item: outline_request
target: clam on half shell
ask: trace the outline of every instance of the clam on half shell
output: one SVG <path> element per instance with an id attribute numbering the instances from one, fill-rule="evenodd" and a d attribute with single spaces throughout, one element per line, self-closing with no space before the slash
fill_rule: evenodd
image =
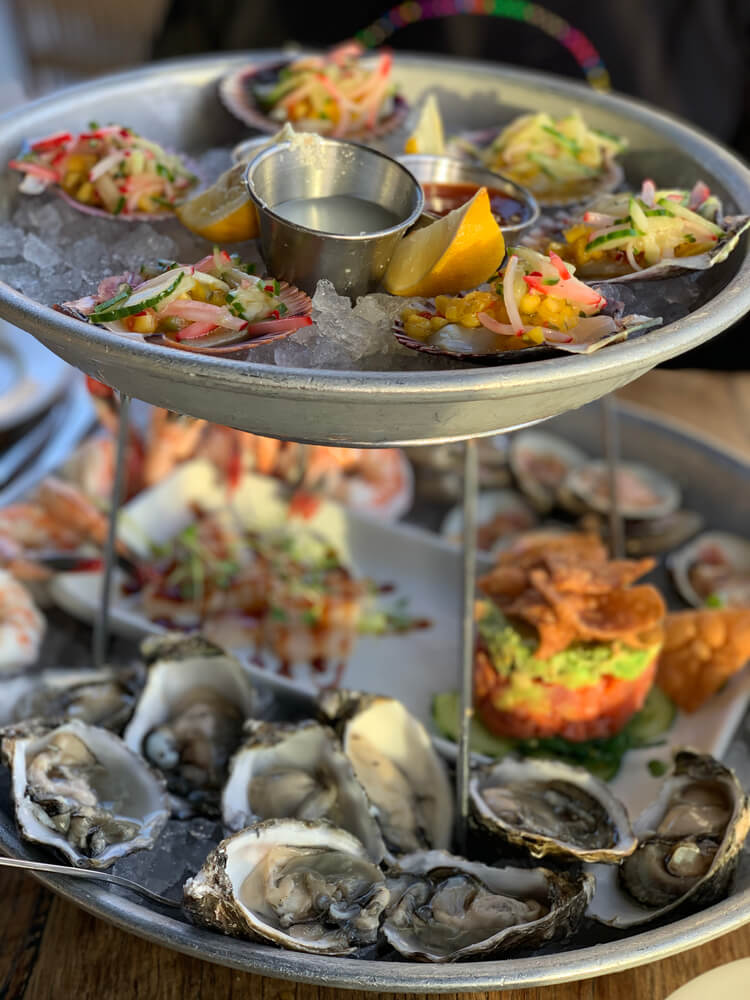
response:
<path id="1" fill-rule="evenodd" d="M 596 880 L 596 893 L 589 907 L 589 916 L 604 924 L 623 929 L 654 920 L 677 909 L 698 910 L 727 895 L 750 825 L 750 808 L 747 797 L 733 772 L 710 756 L 684 750 L 675 754 L 674 769 L 663 783 L 659 796 L 634 822 L 634 830 L 639 840 L 638 849 L 618 869 L 597 865 L 590 869 Z"/>
<path id="2" fill-rule="evenodd" d="M 388 886 L 391 896 L 382 931 L 390 945 L 406 957 L 430 962 L 448 962 L 467 957 L 489 958 L 519 947 L 538 946 L 552 939 L 567 937 L 579 925 L 594 888 L 592 876 L 568 872 L 553 872 L 543 868 L 492 867 L 469 861 L 442 851 L 413 853 L 400 859 L 398 868 L 389 873 Z"/>
<path id="3" fill-rule="evenodd" d="M 232 758 L 229 777 L 222 794 L 222 813 L 224 824 L 231 830 L 238 830 L 255 822 L 273 818 L 292 818 L 311 821 L 325 819 L 357 836 L 365 846 L 371 859 L 379 864 L 385 854 L 385 847 L 369 801 L 337 739 L 330 729 L 313 721 L 298 723 L 251 722 L 247 724 L 248 739 Z"/>
<path id="4" fill-rule="evenodd" d="M 114 734 L 104 729 L 74 720 L 51 730 L 38 725 L 14 734 L 2 747 L 11 771 L 11 794 L 21 835 L 26 839 L 60 851 L 76 866 L 104 869 L 131 852 L 152 847 L 168 818 L 167 797 L 162 780 Z"/>
<path id="5" fill-rule="evenodd" d="M 572 860 L 611 864 L 620 862 L 636 849 L 637 842 L 624 806 L 612 795 L 606 784 L 584 769 L 554 760 L 508 756 L 496 763 L 476 768 L 470 781 L 469 792 L 473 814 L 481 825 L 503 841 L 526 848 L 534 857 L 555 856 Z"/>
<path id="6" fill-rule="evenodd" d="M 390 857 L 422 849 L 449 847 L 453 825 L 453 796 L 445 764 L 434 749 L 427 731 L 399 701 L 387 697 L 340 690 L 323 692 L 318 702 L 323 717 L 333 724 L 340 736 L 344 752 L 351 762 L 356 776 L 373 806 Z"/>
<path id="7" fill-rule="evenodd" d="M 236 936 L 265 941 L 298 951 L 344 955 L 376 942 L 382 914 L 390 897 L 383 874 L 368 856 L 366 849 L 353 835 L 327 823 L 284 819 L 260 822 L 221 842 L 209 855 L 200 872 L 184 884 L 184 905 L 198 922 Z"/>

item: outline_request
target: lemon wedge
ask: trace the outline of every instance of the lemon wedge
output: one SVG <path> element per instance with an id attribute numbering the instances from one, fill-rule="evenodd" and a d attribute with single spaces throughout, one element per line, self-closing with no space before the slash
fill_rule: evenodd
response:
<path id="1" fill-rule="evenodd" d="M 405 236 L 397 246 L 383 280 L 384 289 L 392 295 L 430 297 L 439 294 L 453 294 L 476 287 L 489 279 L 501 264 L 505 254 L 505 247 L 503 235 L 491 211 L 487 188 L 480 188 L 470 201 L 429 225 Z"/>
<path id="2" fill-rule="evenodd" d="M 243 179 L 247 164 L 239 163 L 223 173 L 211 187 L 176 208 L 176 214 L 184 226 L 194 233 L 216 244 L 240 242 L 256 238 L 259 232 L 257 212 L 248 194 Z"/>
<path id="3" fill-rule="evenodd" d="M 434 95 L 430 94 L 423 103 L 414 130 L 405 143 L 404 153 L 411 154 L 445 155 L 445 141 L 443 123 L 438 103 Z"/>

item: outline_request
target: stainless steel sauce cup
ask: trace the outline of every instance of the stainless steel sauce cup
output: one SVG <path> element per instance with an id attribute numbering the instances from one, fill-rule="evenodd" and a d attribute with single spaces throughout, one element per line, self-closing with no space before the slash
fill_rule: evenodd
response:
<path id="1" fill-rule="evenodd" d="M 474 185 L 478 188 L 483 186 L 500 193 L 518 202 L 522 207 L 522 218 L 517 222 L 499 224 L 507 243 L 538 221 L 540 210 L 536 200 L 528 190 L 507 177 L 481 166 L 452 157 L 422 154 L 407 154 L 398 157 L 398 162 L 405 166 L 421 184 L 425 183 Z M 429 202 L 425 206 L 425 214 L 430 217 Z"/>
<path id="2" fill-rule="evenodd" d="M 261 250 L 270 274 L 312 293 L 319 279 L 328 278 L 340 294 L 355 297 L 376 289 L 400 238 L 417 220 L 422 212 L 424 197 L 419 183 L 405 167 L 382 153 L 355 143 L 307 135 L 292 142 L 284 142 L 261 151 L 249 162 L 245 175 L 248 191 L 258 210 Z M 317 198 L 346 195 L 365 199 L 392 212 L 399 221 L 388 228 L 354 235 L 341 235 L 318 231 L 290 221 L 275 212 L 273 208 L 293 199 Z"/>

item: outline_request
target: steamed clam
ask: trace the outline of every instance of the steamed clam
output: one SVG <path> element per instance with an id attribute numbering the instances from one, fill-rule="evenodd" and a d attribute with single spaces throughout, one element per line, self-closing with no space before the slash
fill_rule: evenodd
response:
<path id="1" fill-rule="evenodd" d="M 446 848 L 450 841 L 453 823 L 453 795 L 444 763 L 435 751 L 424 727 L 395 699 L 344 691 L 327 691 L 318 699 L 322 713 L 339 731 L 344 751 L 351 762 L 356 776 L 373 806 L 388 853 L 398 855 L 425 848 Z"/>
<path id="2" fill-rule="evenodd" d="M 590 907 L 590 915 L 612 927 L 624 928 L 653 920 L 679 907 L 698 909 L 723 897 L 729 889 L 750 824 L 750 808 L 747 798 L 734 773 L 710 756 L 687 751 L 676 753 L 673 771 L 664 782 L 659 796 L 633 823 L 639 841 L 637 850 L 624 861 L 617 875 L 612 869 L 596 868 L 597 893 Z"/>
<path id="3" fill-rule="evenodd" d="M 587 457 L 581 450 L 562 439 L 542 431 L 522 430 L 511 437 L 509 460 L 511 469 L 520 489 L 529 499 L 539 513 L 546 514 L 556 505 L 558 492 L 569 472 L 587 461 Z"/>
<path id="4" fill-rule="evenodd" d="M 359 837 L 376 864 L 384 858 L 385 848 L 367 796 L 355 777 L 350 763 L 330 729 L 311 720 L 299 724 L 256 722 L 248 723 L 248 739 L 232 758 L 229 777 L 222 794 L 222 813 L 225 826 L 234 831 L 257 821 L 274 818 L 292 818 L 311 821 L 325 819 Z"/>
<path id="5" fill-rule="evenodd" d="M 324 822 L 283 819 L 257 823 L 224 840 L 208 857 L 200 872 L 184 884 L 184 904 L 197 921 L 231 934 L 265 941 L 298 951 L 344 955 L 375 943 L 389 894 L 382 871 L 371 861 L 364 846 L 351 834 Z"/>
<path id="6" fill-rule="evenodd" d="M 180 641 L 168 636 L 162 642 L 151 640 L 145 646 L 145 655 L 152 660 L 147 681 L 124 735 L 125 743 L 165 775 L 170 792 L 180 800 L 180 811 L 192 809 L 216 815 L 230 757 L 241 740 L 243 723 L 252 712 L 253 698 L 251 685 L 239 662 L 204 640 L 198 640 L 189 637 Z M 163 648 L 164 658 L 159 658 Z"/>
<path id="7" fill-rule="evenodd" d="M 679 592 L 688 604 L 699 607 L 709 602 L 717 602 L 723 606 L 738 607 L 750 605 L 750 540 L 725 532 L 711 531 L 702 534 L 668 557 L 667 564 Z"/>
<path id="8" fill-rule="evenodd" d="M 106 868 L 125 855 L 137 850 L 152 847 L 168 817 L 167 799 L 163 783 L 142 760 L 109 731 L 74 720 L 51 730 L 39 725 L 14 733 L 2 746 L 11 771 L 11 790 L 18 826 L 24 838 L 61 851 L 75 866 Z"/>
<path id="9" fill-rule="evenodd" d="M 571 860 L 611 863 L 619 862 L 635 850 L 636 842 L 625 808 L 611 793 L 606 784 L 584 769 L 553 760 L 529 758 L 525 759 L 508 756 L 499 762 L 475 769 L 469 790 L 473 814 L 481 825 L 503 841 L 526 848 L 534 857 L 557 856 Z"/>
<path id="10" fill-rule="evenodd" d="M 572 933 L 580 922 L 593 890 L 593 880 L 587 875 L 552 872 L 542 868 L 527 869 L 508 867 L 497 868 L 465 860 L 442 851 L 430 851 L 413 854 L 400 859 L 398 868 L 391 873 L 388 881 L 391 897 L 382 931 L 390 945 L 406 957 L 435 962 L 448 962 L 467 957 L 490 957 L 517 947 L 537 945 Z"/>
<path id="11" fill-rule="evenodd" d="M 665 475 L 647 466 L 629 462 L 618 463 L 616 487 L 619 511 L 622 517 L 635 520 L 663 518 L 677 510 L 681 499 L 679 487 Z M 560 488 L 559 500 L 570 513 L 581 514 L 591 511 L 605 514 L 609 512 L 611 505 L 607 463 L 602 460 L 595 460 L 576 467 L 570 470 Z"/>

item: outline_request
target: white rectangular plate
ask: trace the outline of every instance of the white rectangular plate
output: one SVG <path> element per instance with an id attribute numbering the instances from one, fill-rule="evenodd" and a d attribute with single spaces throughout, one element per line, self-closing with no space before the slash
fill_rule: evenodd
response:
<path id="1" fill-rule="evenodd" d="M 395 585 L 394 597 L 409 597 L 409 611 L 417 617 L 430 619 L 431 627 L 400 635 L 362 638 L 358 641 L 341 683 L 353 689 L 383 693 L 397 698 L 432 730 L 431 701 L 435 693 L 458 688 L 460 630 L 461 557 L 455 547 L 435 535 L 405 524 L 384 524 L 324 501 L 315 516 L 305 523 L 331 541 L 356 571 L 378 583 Z M 746 670 L 698 712 L 689 716 L 680 714 L 669 735 L 669 746 L 629 752 L 612 788 L 635 816 L 653 797 L 659 782 L 649 775 L 648 762 L 656 758 L 668 762 L 673 747 L 690 746 L 722 757 L 745 710 L 750 692 L 750 676 Z M 118 533 L 134 551 L 145 554 L 151 541 L 163 542 L 178 533 L 192 518 L 190 504 L 198 503 L 209 511 L 227 506 L 227 495 L 210 463 L 195 460 L 178 468 L 170 477 L 127 504 L 120 515 Z M 272 479 L 248 474 L 230 501 L 242 522 L 256 528 L 273 527 L 286 521 L 286 505 L 280 485 Z M 92 622 L 99 602 L 101 573 L 58 574 L 51 587 L 56 602 L 74 616 Z M 251 650 L 234 649 L 255 680 L 282 690 L 314 695 L 329 678 L 305 666 L 295 666 L 291 678 L 276 675 L 272 662 L 263 670 L 251 662 Z M 137 597 L 122 597 L 116 578 L 110 617 L 113 632 L 135 638 L 164 631 L 139 612 Z M 436 743 L 446 754 L 453 755 L 455 746 L 437 737 Z"/>

